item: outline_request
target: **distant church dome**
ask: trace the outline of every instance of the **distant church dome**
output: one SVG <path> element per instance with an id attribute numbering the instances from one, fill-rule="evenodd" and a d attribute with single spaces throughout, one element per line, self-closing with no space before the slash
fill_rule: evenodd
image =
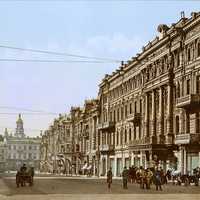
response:
<path id="1" fill-rule="evenodd" d="M 22 123 L 23 125 L 23 121 L 21 117 L 21 114 L 19 114 L 19 117 L 17 121 L 16 120 L 17 125 L 18 123 Z"/>
<path id="2" fill-rule="evenodd" d="M 17 122 L 16 120 L 17 127 L 16 128 L 15 137 L 25 137 L 23 125 L 23 121 L 21 117 L 21 115 L 20 113 Z"/>

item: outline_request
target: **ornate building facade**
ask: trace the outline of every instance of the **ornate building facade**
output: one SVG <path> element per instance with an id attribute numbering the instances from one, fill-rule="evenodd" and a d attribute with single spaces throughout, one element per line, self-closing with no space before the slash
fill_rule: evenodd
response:
<path id="1" fill-rule="evenodd" d="M 200 37 L 199 33 L 200 27 L 200 13 L 192 13 L 191 18 L 187 18 L 182 14 L 181 19 L 170 27 L 163 24 L 158 26 L 159 36 L 142 48 L 142 52 L 124 64 L 115 72 L 111 75 L 106 75 L 100 86 L 100 124 L 99 128 L 101 141 L 100 146 L 106 147 L 101 149 L 101 170 L 103 175 L 111 165 L 115 175 L 119 175 L 123 167 L 132 165 L 148 167 L 159 163 L 165 169 L 171 167 L 176 168 L 183 173 L 187 172 L 191 173 L 193 168 L 198 166 L 200 161 L 200 148 L 199 144 L 200 138 L 200 123 L 199 119 L 200 103 L 199 77 L 200 71 Z"/>
<path id="2" fill-rule="evenodd" d="M 41 142 L 39 137 L 27 137 L 24 132 L 23 123 L 23 121 L 20 114 L 19 113 L 19 117 L 16 123 L 17 125 L 14 135 L 8 133 L 7 129 L 5 130 L 4 137 L 4 143 L 6 146 L 6 170 L 18 170 L 24 163 L 28 165 L 28 166 L 32 166 L 37 170 L 39 170 L 40 158 L 40 144 Z"/>
<path id="3" fill-rule="evenodd" d="M 193 12 L 190 18 L 186 18 L 183 12 L 180 20 L 169 27 L 164 24 L 158 25 L 158 36 L 142 48 L 142 52 L 131 58 L 126 64 L 122 63 L 120 67 L 113 73 L 105 76 L 99 86 L 99 92 L 97 100 L 86 101 L 83 108 L 75 107 L 71 109 L 70 116 L 71 123 L 70 127 L 72 145 L 71 152 L 71 167 L 75 173 L 87 168 L 92 168 L 93 174 L 105 176 L 110 166 L 115 176 L 120 176 L 124 166 L 128 167 L 132 165 L 136 166 L 151 167 L 158 165 L 162 166 L 165 170 L 169 168 L 173 168 L 185 173 L 192 173 L 192 169 L 200 165 L 200 54 L 200 13 Z M 50 133 L 49 137 L 54 137 Z"/>
<path id="4" fill-rule="evenodd" d="M 41 154 L 40 171 L 42 172 L 61 173 L 65 173 L 70 174 L 72 169 L 72 143 L 73 145 L 71 130 L 71 120 L 69 116 L 65 116 L 59 115 L 59 117 L 58 118 L 54 120 L 53 124 L 50 126 L 48 130 L 46 130 L 42 136 L 41 143 Z"/>

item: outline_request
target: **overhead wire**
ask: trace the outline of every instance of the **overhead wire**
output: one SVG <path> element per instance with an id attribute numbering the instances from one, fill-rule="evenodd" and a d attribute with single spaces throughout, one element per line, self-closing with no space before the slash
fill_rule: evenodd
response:
<path id="1" fill-rule="evenodd" d="M 86 59 L 102 60 L 107 61 L 114 62 L 118 62 L 118 63 L 122 61 L 120 60 L 109 58 L 98 57 L 92 56 L 87 56 L 83 55 L 73 54 L 62 52 L 51 51 L 45 50 L 33 49 L 29 48 L 25 48 L 10 46 L 4 45 L 0 45 L 0 48 L 10 49 L 14 50 L 30 52 L 46 54 L 48 54 L 62 56 L 72 57 Z"/>
<path id="2" fill-rule="evenodd" d="M 85 60 L 44 60 L 38 59 L 40 60 L 36 59 L 16 59 L 10 58 L 12 59 L 8 58 L 9 59 L 5 58 L 0 58 L 0 62 L 30 62 L 45 63 L 88 63 L 86 64 L 91 63 L 93 64 L 94 63 L 100 64 L 105 63 L 112 63 L 115 61 L 93 61 L 89 60 L 91 61 Z"/>

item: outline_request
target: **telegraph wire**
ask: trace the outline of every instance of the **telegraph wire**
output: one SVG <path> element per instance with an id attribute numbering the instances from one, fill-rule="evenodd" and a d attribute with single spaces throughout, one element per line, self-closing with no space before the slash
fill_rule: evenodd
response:
<path id="1" fill-rule="evenodd" d="M 50 113 L 57 114 L 53 112 L 50 112 L 42 110 L 34 110 L 27 108 L 16 107 L 10 106 L 0 106 L 0 109 L 17 110 L 20 111 L 25 111 L 37 113 Z"/>
<path id="2" fill-rule="evenodd" d="M 20 114 L 25 115 L 57 115 L 57 116 L 61 113 L 36 113 L 32 112 L 28 113 L 24 113 L 20 112 Z M 19 113 L 4 112 L 3 112 L 0 112 L 0 115 L 18 115 Z"/>
<path id="3" fill-rule="evenodd" d="M 113 62 L 117 62 L 117 63 L 121 62 L 121 61 L 114 59 L 108 58 L 96 57 L 80 55 L 76 54 L 72 54 L 61 52 L 52 51 L 42 50 L 37 49 L 25 48 L 10 46 L 4 45 L 0 45 L 0 48 L 10 49 L 14 50 L 30 52 L 37 53 L 48 54 L 52 55 L 63 56 L 79 58 L 100 60 L 108 61 Z"/>
<path id="4" fill-rule="evenodd" d="M 86 64 L 91 63 L 95 63 L 99 64 L 106 63 L 112 63 L 115 61 L 97 61 L 93 60 L 95 61 L 81 60 L 42 60 L 38 59 L 40 60 L 36 59 L 10 59 L 10 58 L 8 59 L 0 58 L 0 62 L 29 62 L 44 63 L 88 63 Z M 117 62 L 116 60 L 115 63 Z"/>

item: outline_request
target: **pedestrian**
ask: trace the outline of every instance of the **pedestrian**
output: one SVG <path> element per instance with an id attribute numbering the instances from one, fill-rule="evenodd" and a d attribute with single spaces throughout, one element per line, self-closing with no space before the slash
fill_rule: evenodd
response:
<path id="1" fill-rule="evenodd" d="M 161 171 L 157 168 L 155 171 L 154 177 L 155 179 L 156 190 L 158 190 L 158 187 L 161 191 L 162 190 L 161 181 Z"/>
<path id="2" fill-rule="evenodd" d="M 108 189 L 112 188 L 111 187 L 112 181 L 112 175 L 113 177 L 112 172 L 112 168 L 110 168 L 107 173 L 107 177 Z"/>
<path id="3" fill-rule="evenodd" d="M 129 172 L 126 167 L 125 165 L 123 172 L 122 173 L 123 189 L 128 189 L 127 185 Z"/>
<path id="4" fill-rule="evenodd" d="M 145 171 L 141 165 L 140 167 L 137 171 L 136 173 L 137 181 L 140 185 L 140 188 L 143 189 L 144 189 L 145 179 Z"/>
<path id="5" fill-rule="evenodd" d="M 146 173 L 146 189 L 150 189 L 151 181 L 152 181 L 153 173 L 149 168 L 147 168 Z"/>

